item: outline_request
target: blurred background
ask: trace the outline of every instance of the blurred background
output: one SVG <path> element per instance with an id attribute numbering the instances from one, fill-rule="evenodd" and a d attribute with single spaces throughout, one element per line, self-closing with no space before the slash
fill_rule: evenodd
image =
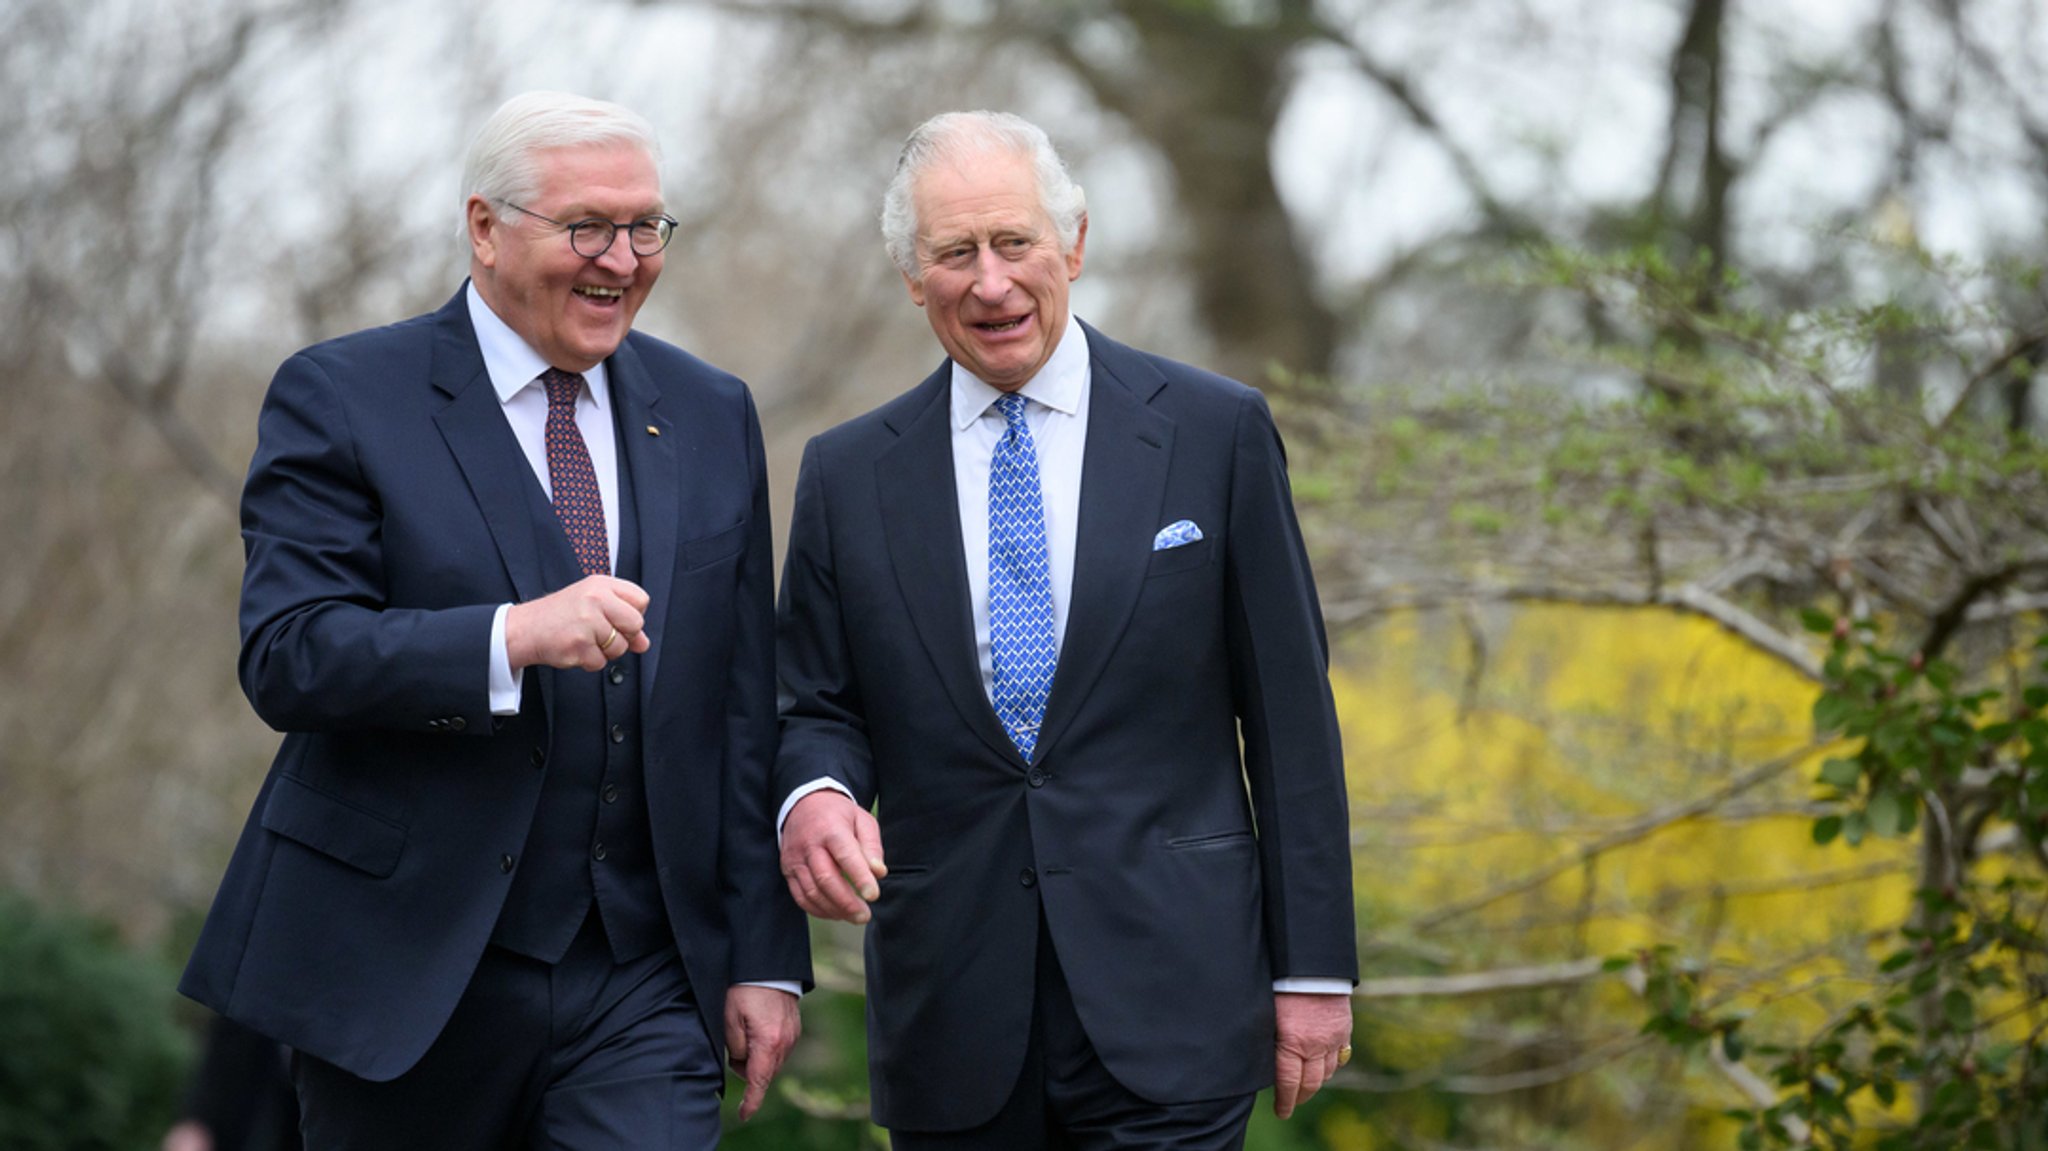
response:
<path id="1" fill-rule="evenodd" d="M 1045 126 L 1090 194 L 1090 250 L 1075 310 L 1119 339 L 1259 384 L 1280 413 L 1329 623 L 1351 789 L 1362 956 L 1356 1061 L 1293 1122 L 1256 1121 L 1255 1148 L 1635 1148 L 2048 1146 L 2042 836 L 2048 829 L 2048 681 L 2037 646 L 2048 604 L 2048 396 L 2035 371 L 2048 337 L 2048 15 L 2035 0 L 895 0 L 843 4 L 789 0 L 5 0 L 0 5 L 0 524 L 0 1147 L 150 1148 L 179 1116 L 207 1022 L 170 989 L 276 743 L 236 688 L 237 495 L 270 371 L 303 344 L 433 309 L 461 283 L 458 171 L 470 131 L 508 94 L 548 86 L 625 102 L 657 123 L 678 237 L 639 325 L 744 376 L 763 406 L 781 524 L 803 440 L 922 379 L 941 354 L 880 246 L 875 211 L 901 137 L 932 112 L 1007 108 Z M 868 1148 L 857 935 L 821 927 L 805 1045 L 736 1147 Z"/>

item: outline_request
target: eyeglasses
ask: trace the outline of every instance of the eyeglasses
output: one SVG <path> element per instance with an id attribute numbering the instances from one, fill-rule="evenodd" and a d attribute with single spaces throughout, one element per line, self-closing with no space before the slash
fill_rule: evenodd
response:
<path id="1" fill-rule="evenodd" d="M 679 222 L 666 214 L 645 217 L 623 225 L 602 218 L 593 218 L 571 223 L 556 220 L 525 208 L 508 200 L 500 200 L 505 206 L 567 231 L 572 248 L 577 254 L 588 259 L 598 259 L 609 250 L 621 228 L 628 232 L 630 249 L 638 256 L 650 257 L 663 251 L 672 238 Z"/>

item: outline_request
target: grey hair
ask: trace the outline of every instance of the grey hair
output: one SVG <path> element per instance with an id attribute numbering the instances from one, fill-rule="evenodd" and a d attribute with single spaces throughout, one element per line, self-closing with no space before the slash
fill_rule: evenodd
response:
<path id="1" fill-rule="evenodd" d="M 1083 190 L 1073 179 L 1044 130 L 1014 114 L 985 111 L 939 113 L 918 126 L 905 141 L 883 199 L 879 222 L 889 256 L 906 277 L 919 279 L 915 247 L 918 225 L 912 188 L 918 177 L 942 162 L 959 163 L 975 157 L 997 154 L 1022 155 L 1032 160 L 1041 205 L 1052 220 L 1063 253 L 1071 253 L 1079 241 L 1087 207 Z"/>
<path id="2" fill-rule="evenodd" d="M 646 118 L 620 105 L 562 92 L 533 90 L 513 97 L 501 105 L 476 133 L 467 158 L 462 182 L 463 236 L 467 236 L 467 203 L 473 195 L 493 205 L 494 215 L 503 202 L 527 204 L 539 193 L 539 153 L 553 149 L 625 143 L 645 149 L 659 173 L 661 152 L 653 126 Z"/>

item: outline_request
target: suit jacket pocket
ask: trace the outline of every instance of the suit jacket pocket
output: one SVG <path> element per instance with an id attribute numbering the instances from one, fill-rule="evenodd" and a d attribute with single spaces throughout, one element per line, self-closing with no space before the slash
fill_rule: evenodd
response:
<path id="1" fill-rule="evenodd" d="M 1146 573 L 1149 578 L 1202 566 L 1209 561 L 1213 548 L 1213 539 L 1205 538 L 1190 543 L 1153 552 Z"/>
<path id="2" fill-rule="evenodd" d="M 1249 829 L 1226 831 L 1174 837 L 1167 840 L 1167 848 L 1177 851 L 1217 849 L 1250 845 L 1255 842 L 1253 834 Z"/>
<path id="3" fill-rule="evenodd" d="M 343 801 L 288 775 L 280 775 L 265 806 L 260 823 L 266 829 L 381 879 L 395 871 L 407 833 L 403 826 Z"/>
<path id="4" fill-rule="evenodd" d="M 739 554 L 746 543 L 748 523 L 743 520 L 729 528 L 711 535 L 684 542 L 680 548 L 683 569 L 690 570 L 704 567 Z"/>

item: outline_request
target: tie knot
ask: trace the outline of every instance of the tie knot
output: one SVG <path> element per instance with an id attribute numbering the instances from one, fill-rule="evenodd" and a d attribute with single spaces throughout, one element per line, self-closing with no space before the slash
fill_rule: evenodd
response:
<path id="1" fill-rule="evenodd" d="M 995 405 L 1012 428 L 1023 426 L 1028 399 L 1020 393 L 1013 392 L 1002 395 L 995 401 Z"/>
<path id="2" fill-rule="evenodd" d="M 551 408 L 567 407 L 573 409 L 584 380 L 580 374 L 549 368 L 540 377 Z"/>

